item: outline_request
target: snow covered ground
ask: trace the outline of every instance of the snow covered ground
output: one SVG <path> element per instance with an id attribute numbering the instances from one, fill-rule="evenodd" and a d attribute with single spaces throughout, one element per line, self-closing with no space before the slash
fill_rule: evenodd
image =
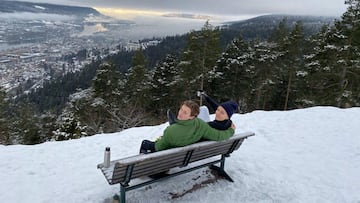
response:
<path id="1" fill-rule="evenodd" d="M 360 108 L 341 109 L 332 107 L 315 107 L 306 109 L 287 111 L 256 111 L 246 114 L 234 114 L 233 120 L 237 127 L 237 132 L 252 131 L 257 135 L 246 140 L 238 151 L 234 152 L 231 157 L 226 160 L 225 169 L 235 182 L 231 183 L 222 179 L 215 180 L 206 168 L 182 175 L 148 186 L 128 192 L 127 197 L 128 202 L 286 202 L 333 202 L 360 203 Z M 97 135 L 76 140 L 57 142 L 50 142 L 32 146 L 17 145 L 13 146 L 0 146 L 0 202 L 7 203 L 29 202 L 40 203 L 54 203 L 111 202 L 112 196 L 119 191 L 119 185 L 109 186 L 100 170 L 95 167 L 103 161 L 103 153 L 106 146 L 110 146 L 112 159 L 116 159 L 137 154 L 140 143 L 144 139 L 154 139 L 161 134 L 163 129 L 169 124 L 165 123 L 161 125 L 132 128 L 118 133 Z"/>

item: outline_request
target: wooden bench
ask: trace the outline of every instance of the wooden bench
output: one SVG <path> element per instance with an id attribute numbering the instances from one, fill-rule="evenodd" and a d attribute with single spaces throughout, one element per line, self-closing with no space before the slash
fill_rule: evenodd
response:
<path id="1" fill-rule="evenodd" d="M 227 140 L 217 142 L 215 141 L 205 141 L 182 147 L 174 148 L 153 153 L 147 154 L 141 154 L 129 157 L 111 161 L 109 167 L 105 167 L 102 163 L 97 166 L 101 171 L 110 185 L 116 184 L 120 184 L 120 202 L 125 202 L 125 195 L 126 191 L 133 190 L 153 183 L 165 179 L 192 171 L 203 167 L 210 166 L 210 168 L 218 172 L 218 175 L 223 177 L 232 182 L 234 181 L 231 178 L 224 170 L 225 162 L 225 158 L 229 156 L 234 150 L 237 150 L 245 139 L 256 134 L 250 132 L 246 132 L 236 134 Z M 130 181 L 136 178 L 157 174 L 174 168 L 177 167 L 184 170 L 179 170 L 173 173 L 169 173 L 162 177 L 138 182 L 138 183 L 131 185 Z M 213 164 L 221 163 L 219 167 Z M 191 167 L 187 165 L 191 163 Z M 215 159 L 216 156 L 220 156 Z"/>

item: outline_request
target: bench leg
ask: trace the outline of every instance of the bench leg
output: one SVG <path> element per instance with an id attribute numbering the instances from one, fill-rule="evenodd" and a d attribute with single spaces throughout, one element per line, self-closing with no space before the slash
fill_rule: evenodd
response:
<path id="1" fill-rule="evenodd" d="M 218 174 L 220 176 L 231 182 L 234 182 L 232 178 L 226 173 L 224 169 L 225 165 L 225 155 L 223 155 L 221 156 L 220 167 L 213 165 L 212 164 L 209 168 L 216 171 Z"/>
<path id="2" fill-rule="evenodd" d="M 126 202 L 126 198 L 125 193 L 126 193 L 125 188 L 124 186 L 120 184 L 120 203 L 125 203 Z"/>

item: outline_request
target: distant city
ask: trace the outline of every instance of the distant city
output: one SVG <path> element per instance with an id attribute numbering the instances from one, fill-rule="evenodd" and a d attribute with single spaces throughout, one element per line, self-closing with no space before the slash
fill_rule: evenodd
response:
<path id="1" fill-rule="evenodd" d="M 21 19 L 11 20 L 7 20 L 0 19 L 0 86 L 11 94 L 18 94 L 12 91 L 25 84 L 29 86 L 25 88 L 24 92 L 42 85 L 44 81 L 49 80 L 54 77 L 72 71 L 72 72 L 81 70 L 84 66 L 99 57 L 102 58 L 109 54 L 113 54 L 120 50 L 134 50 L 157 44 L 158 40 L 149 40 L 140 44 L 139 41 L 140 35 L 132 35 L 129 30 L 136 26 L 133 22 L 119 21 L 101 23 L 92 21 L 88 19 L 84 21 L 74 20 L 67 21 L 45 20 L 27 20 Z M 79 51 L 85 52 L 84 57 L 77 57 Z"/>

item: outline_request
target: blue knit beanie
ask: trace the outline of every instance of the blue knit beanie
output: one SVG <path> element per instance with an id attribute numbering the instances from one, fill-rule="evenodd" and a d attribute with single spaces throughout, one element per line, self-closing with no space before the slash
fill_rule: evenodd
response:
<path id="1" fill-rule="evenodd" d="M 230 119 L 233 114 L 238 108 L 238 104 L 236 102 L 232 101 L 226 101 L 228 102 L 224 102 L 219 105 L 222 106 L 225 110 L 226 111 L 229 118 Z"/>

